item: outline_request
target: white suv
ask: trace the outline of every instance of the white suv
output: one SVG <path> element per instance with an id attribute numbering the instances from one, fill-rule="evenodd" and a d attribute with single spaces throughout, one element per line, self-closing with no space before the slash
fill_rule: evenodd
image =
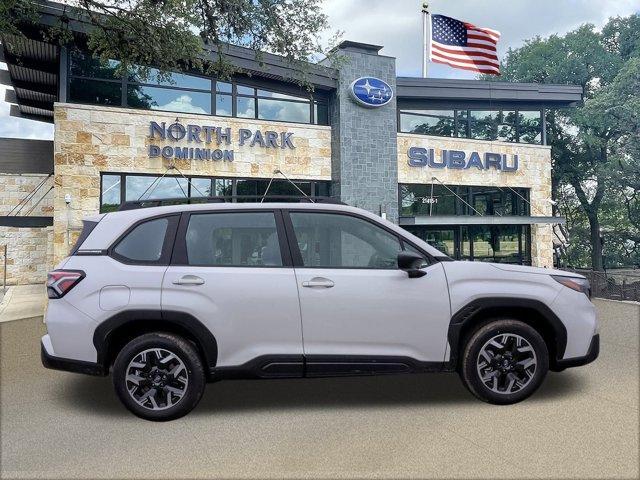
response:
<path id="1" fill-rule="evenodd" d="M 46 316 L 48 332 L 42 339 L 42 360 L 45 367 L 97 375 L 112 373 L 115 389 L 123 404 L 136 415 L 151 420 L 169 420 L 185 415 L 198 404 L 206 382 L 232 378 L 286 378 L 457 371 L 468 389 L 481 400 L 506 405 L 529 397 L 540 385 L 549 369 L 557 371 L 591 362 L 599 355 L 599 338 L 595 310 L 589 299 L 589 285 L 583 276 L 561 271 L 512 265 L 454 261 L 400 227 L 361 209 L 329 203 L 209 203 L 136 209 L 98 215 L 85 220 L 83 232 L 71 254 L 50 273 L 47 285 L 50 299 Z"/>

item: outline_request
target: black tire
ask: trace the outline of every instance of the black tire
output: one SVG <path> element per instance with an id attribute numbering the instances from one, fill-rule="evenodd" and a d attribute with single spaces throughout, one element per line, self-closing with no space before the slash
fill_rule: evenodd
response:
<path id="1" fill-rule="evenodd" d="M 150 421 L 166 421 L 176 419 L 189 413 L 199 402 L 203 394 L 206 381 L 203 365 L 200 357 L 194 346 L 183 338 L 174 334 L 158 332 L 145 334 L 132 340 L 121 349 L 114 363 L 112 377 L 115 390 L 119 398 L 126 408 L 139 417 Z M 126 379 L 130 366 L 133 377 L 138 384 Z M 158 393 L 149 398 L 144 399 L 145 395 L 152 389 Z M 143 405 L 134 399 L 134 395 L 145 404 Z M 171 391 L 181 391 L 182 395 Z M 146 366 L 138 368 L 142 363 Z M 175 358 L 166 353 L 174 354 Z M 130 393 L 129 388 L 134 392 Z"/>
<path id="2" fill-rule="evenodd" d="M 549 366 L 549 356 L 547 347 L 541 335 L 530 326 L 520 321 L 512 320 L 495 320 L 484 325 L 470 335 L 464 347 L 460 368 L 460 376 L 467 389 L 478 398 L 488 403 L 505 405 L 519 402 L 533 394 L 541 384 L 547 374 Z M 504 342 L 505 348 L 501 349 L 494 347 Z M 487 384 L 483 380 L 480 374 L 484 374 Z M 495 343 L 488 343 L 499 336 Z M 531 359 L 536 364 L 531 366 Z M 515 345 L 520 341 L 520 346 Z"/>

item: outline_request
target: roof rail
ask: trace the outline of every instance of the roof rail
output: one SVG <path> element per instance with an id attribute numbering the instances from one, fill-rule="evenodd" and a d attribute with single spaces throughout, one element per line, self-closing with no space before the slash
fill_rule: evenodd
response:
<path id="1" fill-rule="evenodd" d="M 220 196 L 177 198 L 149 199 L 123 202 L 117 211 L 122 211 L 143 208 L 173 205 L 213 203 L 260 203 L 289 202 L 330 204 L 347 205 L 347 204 L 333 197 L 321 196 L 312 196 L 276 195 L 270 195 L 265 197 L 262 195 L 233 195 L 229 196 Z"/>

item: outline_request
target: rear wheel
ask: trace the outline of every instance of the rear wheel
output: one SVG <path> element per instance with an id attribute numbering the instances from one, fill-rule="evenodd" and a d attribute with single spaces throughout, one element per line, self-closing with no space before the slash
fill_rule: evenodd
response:
<path id="1" fill-rule="evenodd" d="M 113 367 L 113 381 L 116 392 L 121 401 L 132 413 L 147 420 L 164 421 L 178 418 L 188 413 L 197 405 L 204 391 L 205 381 L 204 369 L 196 349 L 182 337 L 166 333 L 149 333 L 136 338 L 125 345 L 118 355 Z"/>
<path id="2" fill-rule="evenodd" d="M 530 396 L 540 385 L 544 379 L 548 370 L 549 359 L 546 345 L 540 334 L 530 326 L 522 322 L 514 320 L 496 320 L 485 325 L 472 334 L 465 346 L 460 373 L 464 384 L 475 396 L 486 402 L 497 404 L 510 404 L 518 402 Z"/>

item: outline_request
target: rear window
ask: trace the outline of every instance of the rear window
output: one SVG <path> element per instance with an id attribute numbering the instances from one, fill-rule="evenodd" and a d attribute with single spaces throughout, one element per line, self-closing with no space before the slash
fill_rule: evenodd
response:
<path id="1" fill-rule="evenodd" d="M 83 226 L 82 230 L 73 247 L 69 255 L 74 255 L 79 249 L 84 242 L 88 237 L 93 230 L 98 224 L 98 222 L 83 220 Z"/>
<path id="2" fill-rule="evenodd" d="M 139 224 L 120 241 L 114 249 L 114 253 L 121 258 L 134 262 L 158 262 L 162 257 L 164 241 L 169 223 L 169 218 L 159 218 Z"/>

